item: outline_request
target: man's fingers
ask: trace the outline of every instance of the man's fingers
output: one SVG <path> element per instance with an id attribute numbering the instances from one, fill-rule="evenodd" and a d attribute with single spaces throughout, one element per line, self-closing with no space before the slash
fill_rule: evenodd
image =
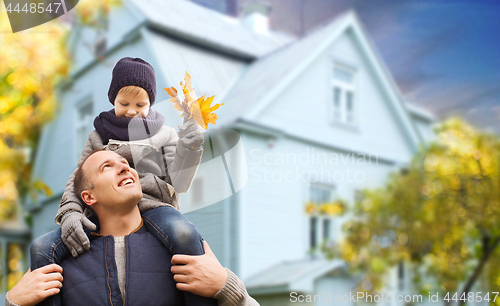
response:
<path id="1" fill-rule="evenodd" d="M 191 262 L 191 257 L 193 256 L 187 255 L 177 254 L 173 256 L 171 262 L 172 265 L 187 264 Z"/>
<path id="2" fill-rule="evenodd" d="M 213 256 L 213 253 L 207 242 L 204 240 L 203 239 L 204 251 L 205 249 L 205 254 L 212 254 Z"/>
<path id="3" fill-rule="evenodd" d="M 49 289 L 45 291 L 44 290 L 45 298 L 46 298 L 50 296 L 58 294 L 60 291 L 60 289 L 58 288 L 52 288 L 50 289 Z"/>
<path id="4" fill-rule="evenodd" d="M 46 290 L 52 289 L 55 288 L 60 288 L 62 287 L 62 283 L 58 281 L 48 281 L 50 282 L 45 282 L 43 285 L 43 289 Z"/>
<path id="5" fill-rule="evenodd" d="M 187 275 L 179 274 L 175 274 L 174 276 L 174 280 L 177 282 L 184 283 L 188 283 L 190 279 Z"/>
<path id="6" fill-rule="evenodd" d="M 185 266 L 177 266 L 173 265 L 171 268 L 171 272 L 174 274 L 187 275 L 188 273 L 188 268 Z"/>
<path id="7" fill-rule="evenodd" d="M 178 290 L 185 291 L 189 291 L 191 288 L 191 286 L 185 283 L 177 283 L 176 286 Z"/>
<path id="8" fill-rule="evenodd" d="M 45 274 L 55 272 L 63 273 L 63 271 L 62 267 L 56 264 L 51 264 L 39 268 L 35 270 Z M 31 269 L 27 270 L 30 271 L 30 270 Z"/>
<path id="9" fill-rule="evenodd" d="M 49 273 L 45 274 L 44 281 L 48 282 L 55 281 L 59 282 L 63 282 L 63 277 L 61 273 L 57 272 L 52 272 L 54 273 Z"/>

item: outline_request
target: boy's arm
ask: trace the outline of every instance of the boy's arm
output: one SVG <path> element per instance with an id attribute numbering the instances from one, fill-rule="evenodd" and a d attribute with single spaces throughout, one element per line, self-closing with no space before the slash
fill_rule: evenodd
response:
<path id="1" fill-rule="evenodd" d="M 167 143 L 163 148 L 163 154 L 166 164 L 168 173 L 176 193 L 183 193 L 187 192 L 194 178 L 202 157 L 203 151 L 203 144 L 204 140 L 201 132 L 198 128 L 197 122 L 193 119 L 187 121 L 179 127 L 178 138 L 173 129 Z"/>

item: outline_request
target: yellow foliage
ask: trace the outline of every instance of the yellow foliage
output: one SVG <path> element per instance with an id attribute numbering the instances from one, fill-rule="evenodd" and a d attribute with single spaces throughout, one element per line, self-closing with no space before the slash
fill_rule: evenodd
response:
<path id="1" fill-rule="evenodd" d="M 174 103 L 173 107 L 182 112 L 180 116 L 189 119 L 194 118 L 201 127 L 207 129 L 209 123 L 215 124 L 215 123 L 218 118 L 213 112 L 219 108 L 219 106 L 224 105 L 224 103 L 211 106 L 214 96 L 205 99 L 205 95 L 195 100 L 196 96 L 196 93 L 192 85 L 190 76 L 186 70 L 184 80 L 180 84 L 183 92 L 184 100 L 181 102 L 178 96 L 177 91 L 174 87 L 164 88 L 171 97 L 169 101 Z"/>
<path id="2" fill-rule="evenodd" d="M 34 152 L 42 125 L 54 118 L 57 108 L 55 88 L 61 81 L 66 79 L 69 68 L 70 56 L 66 49 L 66 42 L 68 35 L 68 27 L 64 25 L 57 19 L 17 33 L 11 33 L 11 29 L 4 5 L 0 5 L 0 30 L 2 34 L 0 40 L 0 124 L 0 221 L 13 218 L 19 200 L 28 194 L 33 195 L 40 192 L 51 195 L 50 187 L 42 182 L 33 182 L 30 176 L 31 170 L 32 156 L 26 153 L 27 149 Z M 79 1 L 75 9 L 77 13 L 77 19 L 82 23 L 88 25 L 95 25 L 102 24 L 102 20 L 113 5 L 122 3 L 118 1 L 97 0 Z"/>

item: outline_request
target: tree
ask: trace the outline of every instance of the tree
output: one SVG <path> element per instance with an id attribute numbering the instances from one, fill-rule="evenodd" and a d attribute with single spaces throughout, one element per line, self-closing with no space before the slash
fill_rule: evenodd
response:
<path id="1" fill-rule="evenodd" d="M 495 136 L 480 132 L 458 118 L 452 118 L 443 123 L 437 130 L 438 140 L 420 151 L 412 161 L 408 169 L 391 175 L 386 186 L 375 190 L 363 191 L 363 199 L 354 205 L 353 218 L 344 224 L 345 238 L 334 248 L 328 249 L 329 255 L 343 258 L 353 271 L 361 271 L 364 277 L 360 290 L 373 291 L 382 288 L 387 270 L 402 261 L 410 262 L 413 268 L 415 289 L 426 295 L 432 290 L 441 292 L 440 297 L 447 292 L 459 291 L 458 297 L 469 294 L 482 273 L 488 284 L 488 292 L 500 291 L 500 177 L 500 140 Z M 491 299 L 490 304 L 500 305 L 500 297 L 494 303 Z"/>
<path id="2" fill-rule="evenodd" d="M 10 30 L 10 24 L 3 4 L 0 9 L 0 45 L 0 117 L 0 221 L 15 219 L 18 205 L 28 194 L 35 196 L 39 192 L 51 195 L 51 189 L 41 181 L 31 177 L 32 162 L 36 153 L 36 147 L 42 126 L 55 117 L 58 107 L 56 89 L 59 83 L 67 79 L 71 59 L 66 47 L 66 43 L 71 27 L 61 22 L 57 19 L 27 30 L 13 34 Z M 73 18 L 74 22 L 83 25 L 94 27 L 102 27 L 107 20 L 107 16 L 111 7 L 122 3 L 118 1 L 95 0 L 77 4 Z"/>
<path id="3" fill-rule="evenodd" d="M 32 157 L 34 153 L 41 126 L 46 122 L 53 118 L 57 105 L 54 87 L 67 73 L 69 58 L 65 51 L 63 43 L 67 30 L 59 22 L 51 22 L 41 25 L 34 30 L 12 34 L 6 12 L 2 5 L 0 24 L 2 31 L 0 38 L 0 90 L 0 218 L 5 221 L 14 217 L 19 198 L 31 189 L 36 188 L 51 193 L 47 186 L 40 182 L 33 182 L 30 178 Z"/>

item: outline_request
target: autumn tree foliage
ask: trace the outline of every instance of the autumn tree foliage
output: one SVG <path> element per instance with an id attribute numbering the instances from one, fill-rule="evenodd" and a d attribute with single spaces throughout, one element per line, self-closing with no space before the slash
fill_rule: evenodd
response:
<path id="1" fill-rule="evenodd" d="M 57 96 L 57 87 L 60 82 L 67 78 L 71 59 L 66 48 L 66 42 L 71 26 L 63 23 L 57 19 L 27 30 L 12 34 L 7 14 L 4 5 L 0 5 L 0 163 L 0 221 L 6 221 L 14 218 L 19 203 L 28 194 L 35 195 L 39 192 L 50 194 L 50 188 L 41 181 L 31 177 L 32 164 L 42 126 L 56 116 L 58 107 Z M 120 4 L 120 1 L 90 0 L 81 2 L 69 14 L 73 14 L 73 22 L 92 27 L 102 25 L 111 7 Z"/>
<path id="2" fill-rule="evenodd" d="M 0 11 L 0 46 L 0 114 L 0 219 L 5 220 L 14 217 L 19 197 L 31 189 L 36 188 L 50 192 L 48 188 L 41 182 L 32 181 L 30 177 L 32 157 L 34 153 L 42 125 L 53 118 L 57 105 L 54 87 L 67 73 L 69 59 L 63 44 L 67 30 L 60 23 L 52 22 L 39 26 L 34 30 L 28 30 L 14 34 L 10 33 L 10 27 L 7 15 L 2 4 Z"/>
<path id="3" fill-rule="evenodd" d="M 469 295 L 481 279 L 482 293 L 500 291 L 500 142 L 497 137 L 477 130 L 458 118 L 452 118 L 442 124 L 437 130 L 438 139 L 416 155 L 408 169 L 392 175 L 384 188 L 364 191 L 362 200 L 355 204 L 352 219 L 344 224 L 345 237 L 335 248 L 329 249 L 329 254 L 344 259 L 353 271 L 360 271 L 364 278 L 359 287 L 363 291 L 375 291 L 383 287 L 389 268 L 403 262 L 412 267 L 414 292 L 420 292 L 426 296 L 429 291 L 440 292 L 440 302 L 447 292 Z M 463 300 L 448 301 L 463 304 Z M 499 297 L 494 305 L 500 305 Z M 494 304 L 490 293 L 490 304 Z"/>

